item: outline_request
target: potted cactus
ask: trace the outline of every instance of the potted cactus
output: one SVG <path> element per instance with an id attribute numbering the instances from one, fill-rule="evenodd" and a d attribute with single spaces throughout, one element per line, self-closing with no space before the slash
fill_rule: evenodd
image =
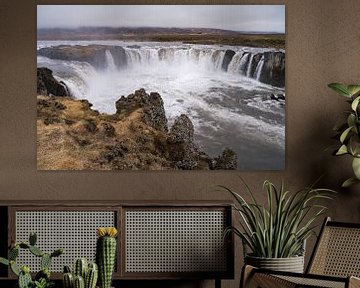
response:
<path id="1" fill-rule="evenodd" d="M 6 265 L 10 266 L 11 271 L 18 277 L 18 288 L 48 288 L 53 286 L 54 284 L 50 279 L 50 266 L 54 257 L 57 257 L 63 254 L 63 249 L 58 249 L 51 253 L 47 253 L 43 252 L 40 248 L 36 246 L 37 238 L 36 233 L 30 233 L 29 239 L 29 243 L 19 242 L 21 243 L 12 243 L 8 252 L 8 259 L 0 257 L 0 263 Z M 27 250 L 34 255 L 41 258 L 40 263 L 41 269 L 35 276 L 34 281 L 31 276 L 29 267 L 25 265 L 20 267 L 16 262 L 20 249 L 24 249 Z"/>
<path id="2" fill-rule="evenodd" d="M 97 237 L 98 235 L 96 250 L 96 259 L 99 270 L 99 288 L 111 288 L 112 277 L 114 270 L 116 254 L 116 248 L 117 244 L 116 237 L 118 233 L 117 229 L 114 227 L 101 227 L 97 229 Z"/>
<path id="3" fill-rule="evenodd" d="M 88 263 L 87 259 L 83 258 L 78 258 L 75 262 L 73 271 L 72 273 L 70 267 L 66 266 L 64 267 L 63 280 L 63 288 L 95 288 L 97 283 L 98 275 L 98 269 L 97 264 L 92 262 Z"/>

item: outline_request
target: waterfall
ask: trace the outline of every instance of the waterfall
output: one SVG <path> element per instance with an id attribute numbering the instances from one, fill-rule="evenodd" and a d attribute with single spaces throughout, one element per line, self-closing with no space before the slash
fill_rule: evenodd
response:
<path id="1" fill-rule="evenodd" d="M 260 60 L 257 66 L 254 74 L 254 78 L 259 81 L 261 76 L 262 70 L 264 63 L 264 55 L 263 55 Z"/>
<path id="2" fill-rule="evenodd" d="M 114 59 L 110 51 L 108 50 L 105 51 L 105 52 L 107 68 L 111 71 L 115 71 L 116 70 L 116 66 L 114 60 Z"/>
<path id="3" fill-rule="evenodd" d="M 240 66 L 241 60 L 243 57 L 243 51 L 240 51 L 235 54 L 231 60 L 231 62 L 229 64 L 228 69 L 227 71 L 229 72 L 236 73 L 240 72 Z"/>
<path id="4" fill-rule="evenodd" d="M 248 62 L 246 76 L 250 78 L 251 76 L 251 71 L 253 59 L 254 58 L 254 54 L 251 54 L 250 60 Z"/>

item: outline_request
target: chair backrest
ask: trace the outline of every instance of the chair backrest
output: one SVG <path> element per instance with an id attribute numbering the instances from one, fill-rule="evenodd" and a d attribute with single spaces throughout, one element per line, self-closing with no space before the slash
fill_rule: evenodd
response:
<path id="1" fill-rule="evenodd" d="M 326 218 L 322 228 L 312 256 L 311 257 L 307 271 L 307 273 L 322 275 L 337 276 L 353 276 L 360 277 L 360 223 L 351 223 L 333 222 L 330 218 Z"/>

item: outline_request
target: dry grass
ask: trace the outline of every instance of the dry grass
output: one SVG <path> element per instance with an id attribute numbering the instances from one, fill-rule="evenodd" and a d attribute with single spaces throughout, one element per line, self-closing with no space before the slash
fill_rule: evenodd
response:
<path id="1" fill-rule="evenodd" d="M 137 168 L 153 170 L 166 169 L 170 165 L 156 146 L 167 140 L 162 132 L 157 131 L 145 124 L 142 120 L 142 110 L 138 109 L 126 117 L 120 117 L 116 115 L 100 114 L 90 108 L 88 102 L 64 97 L 58 97 L 38 96 L 38 101 L 43 100 L 42 105 L 38 105 L 37 136 L 37 162 L 39 170 L 84 170 L 139 169 Z M 114 135 L 109 136 L 104 125 L 113 127 Z M 119 145 L 127 152 L 123 155 L 117 150 Z M 62 107 L 61 110 L 55 107 Z"/>

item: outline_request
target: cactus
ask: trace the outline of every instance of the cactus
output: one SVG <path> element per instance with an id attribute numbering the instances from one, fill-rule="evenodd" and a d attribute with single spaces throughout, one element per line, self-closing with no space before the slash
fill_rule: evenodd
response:
<path id="1" fill-rule="evenodd" d="M 73 288 L 74 286 L 74 277 L 72 273 L 66 272 L 68 273 L 64 273 L 62 278 L 63 282 L 63 287 L 66 288 Z"/>
<path id="2" fill-rule="evenodd" d="M 15 261 L 19 254 L 19 246 L 16 245 L 16 246 L 8 251 L 8 255 L 10 261 L 11 260 Z"/>
<path id="3" fill-rule="evenodd" d="M 86 271 L 85 284 L 85 288 L 95 288 L 96 286 L 97 281 L 98 277 L 98 267 L 96 263 L 89 263 L 87 273 Z"/>
<path id="4" fill-rule="evenodd" d="M 78 286 L 84 285 L 84 288 L 95 288 L 96 286 L 98 275 L 98 269 L 96 263 L 92 263 L 86 264 L 88 263 L 87 259 L 83 258 L 77 258 L 74 264 L 74 273 L 71 273 L 71 269 L 67 266 L 64 266 L 63 280 L 63 284 L 64 288 L 76 288 L 75 283 L 76 279 Z M 83 285 L 81 282 L 80 277 L 82 279 Z"/>
<path id="5" fill-rule="evenodd" d="M 35 246 L 31 246 L 28 248 L 30 252 L 34 255 L 38 257 L 42 257 L 44 253 L 37 247 Z"/>
<path id="6" fill-rule="evenodd" d="M 18 282 L 18 284 L 19 288 L 28 288 L 32 282 L 32 279 L 30 273 L 28 272 L 21 271 L 19 275 Z"/>
<path id="7" fill-rule="evenodd" d="M 74 272 L 75 276 L 80 276 L 84 279 L 85 279 L 86 273 L 88 267 L 88 263 L 86 258 L 79 258 L 75 261 Z"/>
<path id="8" fill-rule="evenodd" d="M 31 232 L 29 236 L 29 243 L 31 246 L 35 246 L 37 241 L 37 237 L 36 233 L 32 232 Z"/>
<path id="9" fill-rule="evenodd" d="M 99 282 L 101 288 L 110 288 L 111 286 L 112 276 L 114 269 L 116 254 L 116 238 L 117 232 L 116 228 L 112 227 L 108 227 L 106 228 L 98 228 L 97 233 L 99 237 L 97 240 L 96 255 L 96 259 L 99 270 Z"/>
<path id="10" fill-rule="evenodd" d="M 85 288 L 85 285 L 84 280 L 82 276 L 78 276 L 78 275 L 74 277 L 74 283 L 73 281 L 74 286 L 72 287 L 77 288 Z"/>
<path id="11" fill-rule="evenodd" d="M 35 246 L 37 238 L 36 233 L 30 233 L 29 240 L 29 244 L 23 242 L 17 243 L 15 241 L 11 241 L 8 253 L 8 259 L 0 257 L 0 263 L 9 266 L 12 271 L 18 278 L 18 284 L 19 288 L 40 287 L 50 287 L 53 282 L 50 281 L 50 273 L 49 268 L 53 257 L 59 256 L 63 253 L 63 249 L 59 249 L 50 254 L 45 253 Z M 35 281 L 32 280 L 29 267 L 25 266 L 19 267 L 16 262 L 20 249 L 28 250 L 29 252 L 38 257 L 41 257 L 41 271 L 38 272 L 35 277 Z"/>
<path id="12" fill-rule="evenodd" d="M 49 269 L 51 264 L 52 258 L 50 254 L 45 253 L 41 258 L 41 264 L 40 262 L 41 268 L 41 269 L 45 269 L 45 268 Z"/>

